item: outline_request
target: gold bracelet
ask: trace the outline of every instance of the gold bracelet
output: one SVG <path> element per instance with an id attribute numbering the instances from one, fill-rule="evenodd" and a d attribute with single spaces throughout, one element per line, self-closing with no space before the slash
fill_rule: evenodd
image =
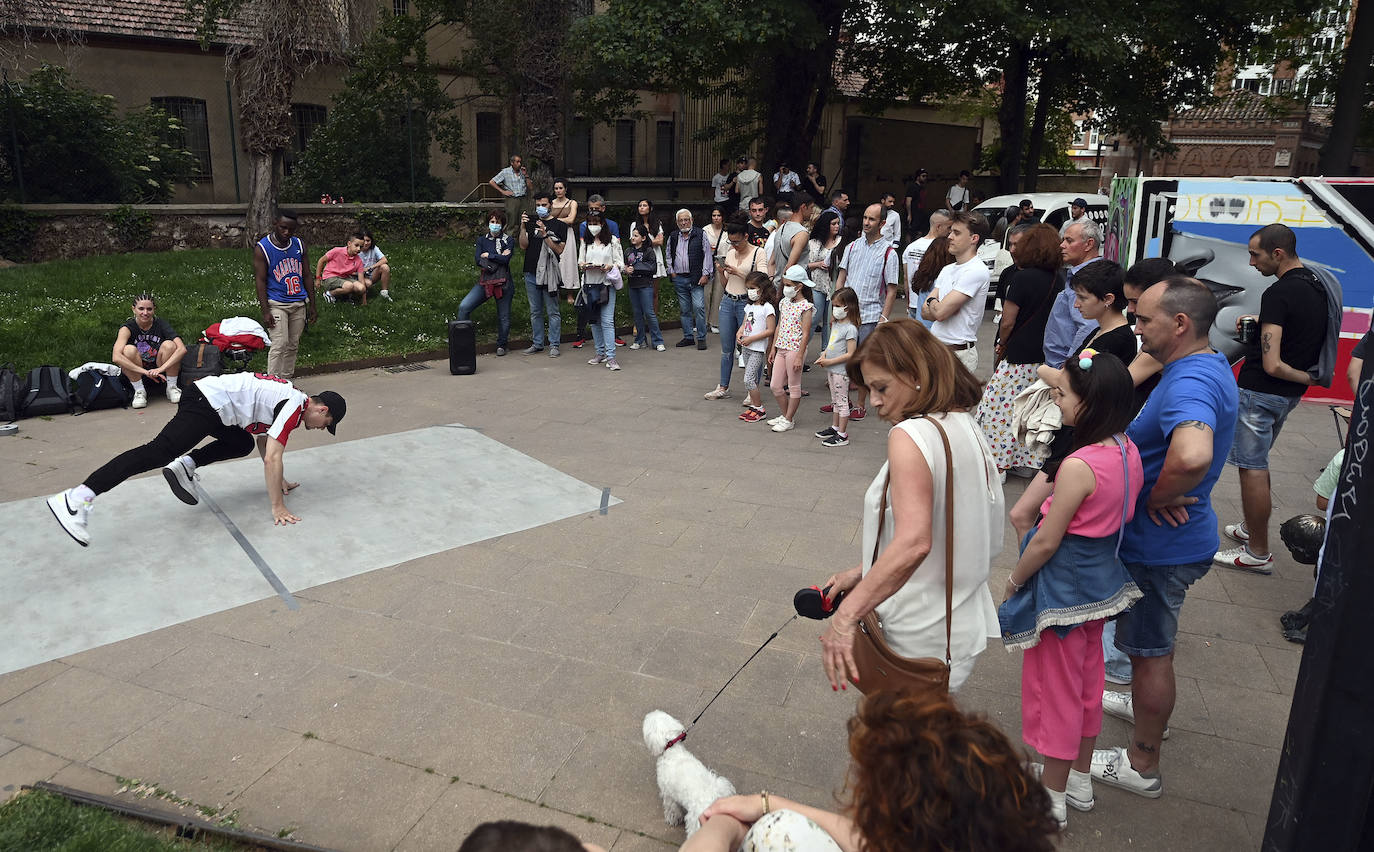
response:
<path id="1" fill-rule="evenodd" d="M 763 813 L 766 814 L 770 812 L 770 806 L 768 792 L 765 790 L 761 790 L 761 797 L 763 805 Z"/>

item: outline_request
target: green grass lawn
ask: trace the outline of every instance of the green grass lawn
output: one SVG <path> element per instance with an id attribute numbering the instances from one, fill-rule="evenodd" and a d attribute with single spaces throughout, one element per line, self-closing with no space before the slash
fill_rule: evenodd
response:
<path id="1" fill-rule="evenodd" d="M 244 847 L 222 840 L 200 842 L 177 839 L 165 830 L 124 818 L 99 808 L 78 805 L 60 796 L 35 789 L 19 795 L 0 807 L 0 849 L 27 852 L 213 852 L 230 852 Z"/>
<path id="2" fill-rule="evenodd" d="M 245 250 L 209 249 L 94 257 L 0 269 L 0 364 L 14 362 L 22 375 L 34 367 L 51 363 L 68 370 L 87 361 L 109 361 L 118 326 L 131 316 L 132 296 L 147 291 L 157 298 L 158 311 L 190 345 L 212 323 L 235 315 L 260 319 L 252 272 L 251 255 Z M 369 357 L 429 351 L 446 347 L 446 322 L 456 317 L 459 303 L 477 281 L 472 245 L 447 240 L 382 244 L 392 268 L 394 303 L 371 298 L 367 306 L 318 302 L 320 318 L 303 336 L 299 358 L 300 366 L 327 364 Z M 512 305 L 511 339 L 530 338 L 529 310 L 522 279 L 519 273 Z M 480 343 L 496 341 L 496 306 L 489 301 L 474 313 Z M 675 321 L 678 317 L 676 297 L 667 280 L 661 282 L 660 320 Z M 621 290 L 617 300 L 617 327 L 626 328 L 632 323 L 628 294 Z M 563 303 L 563 337 L 568 342 L 576 327 L 572 307 Z M 511 269 L 522 270 L 522 256 L 517 247 Z M 311 249 L 312 262 L 319 257 L 320 247 Z M 266 366 L 262 355 L 253 364 Z"/>

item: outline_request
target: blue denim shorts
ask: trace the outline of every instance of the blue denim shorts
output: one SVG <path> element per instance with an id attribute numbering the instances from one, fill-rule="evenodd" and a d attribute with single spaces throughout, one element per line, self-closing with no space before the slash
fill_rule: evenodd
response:
<path id="1" fill-rule="evenodd" d="M 1248 470 L 1267 470 L 1269 452 L 1277 438 L 1288 414 L 1296 407 L 1300 399 L 1240 389 L 1237 422 L 1232 446 L 1227 460 L 1229 464 Z"/>
<path id="2" fill-rule="evenodd" d="M 1169 655 L 1173 650 L 1178 627 L 1178 617 L 1188 588 L 1208 572 L 1213 563 L 1209 561 L 1178 565 L 1150 566 L 1129 562 L 1124 563 L 1126 568 L 1143 595 L 1131 608 L 1117 617 L 1115 647 L 1133 657 L 1159 657 Z"/>

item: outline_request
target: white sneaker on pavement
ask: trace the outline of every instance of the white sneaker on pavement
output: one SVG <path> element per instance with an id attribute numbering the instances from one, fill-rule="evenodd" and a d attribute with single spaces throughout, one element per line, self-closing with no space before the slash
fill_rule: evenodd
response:
<path id="1" fill-rule="evenodd" d="M 1090 774 L 1087 778 L 1080 780 L 1075 778 L 1075 774 L 1071 771 L 1065 793 L 1066 804 L 1082 812 L 1091 811 L 1095 805 L 1095 800 Z M 1026 763 L 1026 767 L 1034 777 L 1038 779 L 1042 778 L 1044 765 L 1038 762 Z"/>
<path id="2" fill-rule="evenodd" d="M 1103 690 L 1102 707 L 1105 713 L 1128 722 L 1134 725 L 1133 694 L 1129 691 Z M 1166 726 L 1162 738 L 1166 740 L 1170 737 L 1170 729 Z"/>
<path id="3" fill-rule="evenodd" d="M 169 402 L 175 404 L 179 404 L 182 394 L 180 387 L 174 386 L 168 386 L 166 390 L 166 397 Z"/>
<path id="4" fill-rule="evenodd" d="M 1234 540 L 1243 543 L 1248 543 L 1250 537 L 1248 531 L 1245 527 L 1244 522 L 1237 524 L 1227 524 L 1224 528 L 1225 535 Z"/>
<path id="5" fill-rule="evenodd" d="M 1137 794 L 1147 798 L 1159 798 L 1162 794 L 1162 780 L 1157 772 L 1152 775 L 1143 775 L 1131 766 L 1127 752 L 1124 747 L 1093 750 L 1091 773 L 1093 779 Z"/>
<path id="6" fill-rule="evenodd" d="M 192 505 L 197 505 L 199 501 L 194 483 L 199 477 L 186 463 L 184 456 L 175 460 L 163 468 L 163 475 L 174 495 L 185 504 Z"/>
<path id="7" fill-rule="evenodd" d="M 1243 544 L 1237 547 L 1220 551 L 1214 555 L 1213 563 L 1217 565 L 1264 575 L 1272 574 L 1273 566 L 1273 554 L 1258 556 L 1250 551 L 1248 544 Z"/>
<path id="8" fill-rule="evenodd" d="M 148 397 L 146 389 L 135 390 L 131 404 L 131 408 L 136 409 L 142 409 L 147 407 L 148 401 Z"/>
<path id="9" fill-rule="evenodd" d="M 65 491 L 47 498 L 47 504 L 55 518 L 71 538 L 84 547 L 89 545 L 90 538 L 88 528 L 88 521 L 93 505 L 89 502 L 73 501 L 70 496 L 70 491 Z"/>
<path id="10" fill-rule="evenodd" d="M 783 417 L 780 422 L 772 426 L 772 430 L 771 431 L 780 433 L 791 430 L 796 427 L 794 422 Z"/>

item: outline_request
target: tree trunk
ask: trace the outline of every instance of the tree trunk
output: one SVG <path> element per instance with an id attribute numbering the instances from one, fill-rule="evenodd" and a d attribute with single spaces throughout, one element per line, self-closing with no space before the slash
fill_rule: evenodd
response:
<path id="1" fill-rule="evenodd" d="M 1046 69 L 1042 72 L 1039 83 L 1036 105 L 1027 146 L 1025 168 L 1025 192 L 1036 192 L 1040 164 L 1049 109 L 1055 97 L 1056 85 L 1047 63 Z"/>
<path id="2" fill-rule="evenodd" d="M 1357 136 L 1366 99 L 1365 94 L 1371 62 L 1374 57 L 1374 3 L 1366 2 L 1364 12 L 1360 12 L 1358 5 L 1350 40 L 1344 52 L 1341 71 L 1338 80 L 1330 135 L 1321 152 L 1318 169 L 1322 174 L 1330 176 L 1349 175 Z"/>
<path id="3" fill-rule="evenodd" d="M 569 24 L 567 3 L 550 3 L 534 0 L 526 16 L 527 26 L 522 29 L 522 45 L 515 58 L 518 93 L 514 100 L 521 104 L 516 114 L 521 153 L 526 157 L 532 189 L 551 190 L 555 167 L 562 163 L 565 108 L 570 96 L 565 46 Z"/>
<path id="4" fill-rule="evenodd" d="M 1006 64 L 1003 69 L 1003 90 L 998 115 L 1001 149 L 999 160 L 999 173 L 998 186 L 1000 194 L 1015 194 L 1019 189 L 1022 159 L 1025 143 L 1025 122 L 1029 65 L 1032 52 L 1028 44 L 1013 44 Z"/>
<path id="5" fill-rule="evenodd" d="M 281 151 L 273 152 L 253 152 L 249 154 L 249 199 L 244 234 L 246 245 L 250 247 L 270 231 L 274 223 L 282 169 Z"/>
<path id="6" fill-rule="evenodd" d="M 787 162 L 794 172 L 804 172 L 806 163 L 811 157 L 815 138 L 819 130 L 823 112 L 833 88 L 832 64 L 838 45 L 845 0 L 812 0 L 807 5 L 815 17 L 817 25 L 824 34 L 818 44 L 812 47 L 798 47 L 781 52 L 767 75 L 773 78 L 773 85 L 758 89 L 769 93 L 765 115 L 764 142 L 759 169 L 769 181 L 779 162 Z"/>

